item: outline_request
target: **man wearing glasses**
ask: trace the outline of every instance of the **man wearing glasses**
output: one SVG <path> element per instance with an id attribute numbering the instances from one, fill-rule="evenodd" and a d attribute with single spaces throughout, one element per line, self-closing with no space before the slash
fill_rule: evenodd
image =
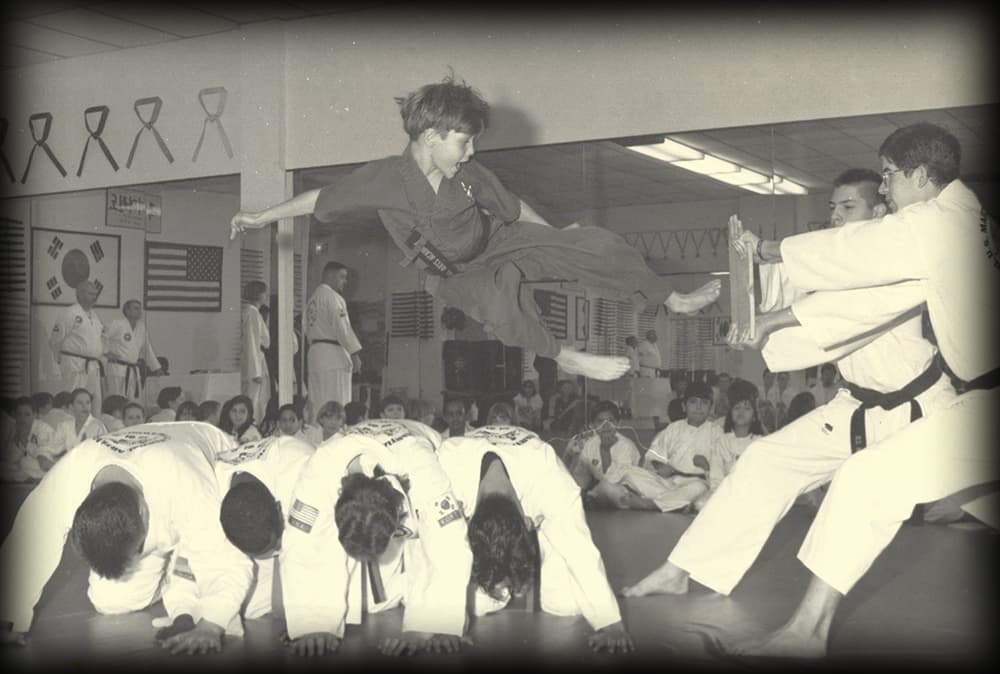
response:
<path id="1" fill-rule="evenodd" d="M 242 633 L 235 618 L 251 584 L 251 561 L 226 541 L 217 517 L 204 516 L 219 509 L 218 489 L 212 464 L 216 455 L 235 446 L 231 437 L 207 423 L 141 424 L 85 441 L 59 460 L 26 498 L 0 551 L 4 592 L 0 609 L 0 620 L 8 621 L 2 641 L 24 644 L 37 603 L 48 580 L 60 562 L 67 536 L 90 568 L 88 596 L 98 613 L 113 615 L 145 609 L 161 598 L 173 627 L 157 634 L 157 640 L 173 653 L 205 653 L 221 650 L 223 632 Z M 186 591 L 187 584 L 197 584 L 196 592 Z"/>
<path id="2" fill-rule="evenodd" d="M 378 649 L 386 655 L 409 655 L 421 650 L 456 652 L 461 648 L 466 620 L 466 594 L 472 560 L 466 537 L 466 522 L 436 454 L 439 435 L 417 421 L 379 419 L 363 421 L 318 448 L 303 468 L 293 496 L 283 537 L 280 570 L 288 637 L 294 655 L 321 655 L 338 650 L 348 623 L 360 624 L 363 602 L 371 613 L 405 605 L 401 635 L 383 640 Z M 367 574 L 368 593 L 363 592 L 362 573 Z"/>

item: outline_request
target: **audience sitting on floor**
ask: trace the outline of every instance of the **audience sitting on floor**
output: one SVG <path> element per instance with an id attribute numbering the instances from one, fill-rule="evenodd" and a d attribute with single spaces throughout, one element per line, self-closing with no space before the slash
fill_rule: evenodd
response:
<path id="1" fill-rule="evenodd" d="M 100 419 L 109 432 L 113 432 L 124 427 L 123 418 L 124 407 L 128 403 L 128 399 L 121 395 L 115 394 L 107 395 L 102 401 L 101 406 L 101 415 Z"/>

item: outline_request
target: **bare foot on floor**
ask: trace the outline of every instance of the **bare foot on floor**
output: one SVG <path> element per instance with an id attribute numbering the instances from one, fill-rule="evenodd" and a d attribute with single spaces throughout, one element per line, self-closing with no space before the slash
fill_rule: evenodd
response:
<path id="1" fill-rule="evenodd" d="M 689 293 L 684 294 L 675 292 L 668 297 L 664 304 L 671 312 L 686 314 L 693 313 L 716 301 L 721 294 L 721 280 L 713 279 L 701 287 Z"/>
<path id="2" fill-rule="evenodd" d="M 560 366 L 566 373 L 581 375 L 594 379 L 608 381 L 620 378 L 630 367 L 629 361 L 626 357 L 616 356 L 602 356 L 574 351 L 563 347 L 555 359 Z"/>
<path id="3" fill-rule="evenodd" d="M 625 587 L 622 591 L 622 595 L 628 597 L 637 597 L 661 594 L 671 594 L 678 595 L 687 593 L 689 584 L 689 576 L 684 570 L 668 562 L 667 562 L 660 567 L 632 586 Z"/>
<path id="4" fill-rule="evenodd" d="M 799 628 L 791 624 L 787 624 L 777 630 L 754 639 L 732 644 L 721 644 L 725 653 L 737 656 L 766 657 L 780 657 L 810 659 L 818 659 L 826 656 L 826 639 L 807 629 Z"/>

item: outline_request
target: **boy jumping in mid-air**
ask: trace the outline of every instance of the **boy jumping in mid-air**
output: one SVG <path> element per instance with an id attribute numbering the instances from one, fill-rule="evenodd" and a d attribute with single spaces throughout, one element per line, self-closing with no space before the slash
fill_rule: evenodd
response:
<path id="1" fill-rule="evenodd" d="M 629 359 L 583 353 L 562 347 L 540 319 L 529 282 L 568 279 L 615 300 L 631 300 L 640 306 L 658 301 L 674 312 L 692 313 L 718 299 L 721 283 L 716 279 L 687 295 L 674 291 L 667 280 L 650 270 L 641 254 L 615 233 L 599 227 L 554 228 L 519 197 L 509 192 L 492 172 L 473 160 L 475 142 L 488 125 L 489 105 L 470 87 L 449 80 L 424 86 L 398 101 L 409 142 L 402 155 L 372 161 L 333 185 L 303 193 L 259 212 L 239 212 L 231 219 L 231 237 L 250 228 L 260 228 L 281 219 L 311 214 L 327 223 L 348 212 L 373 208 L 404 256 L 404 264 L 418 259 L 428 274 L 425 286 L 430 293 L 482 322 L 500 341 L 555 359 L 565 372 L 605 380 L 616 379 L 629 369 Z"/>

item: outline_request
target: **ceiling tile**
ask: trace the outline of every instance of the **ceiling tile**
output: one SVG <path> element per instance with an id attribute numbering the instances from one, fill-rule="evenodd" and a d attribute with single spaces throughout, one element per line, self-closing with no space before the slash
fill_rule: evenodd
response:
<path id="1" fill-rule="evenodd" d="M 79 56 L 98 53 L 115 49 L 110 45 L 86 39 L 22 21 L 18 21 L 7 24 L 6 40 L 16 46 L 28 48 L 44 53 L 64 57 Z"/>
<path id="2" fill-rule="evenodd" d="M 856 139 L 845 136 L 846 137 L 835 139 L 820 139 L 812 140 L 808 145 L 814 149 L 827 155 L 835 157 L 844 154 L 852 154 L 865 153 L 871 149 L 869 145 Z"/>
<path id="3" fill-rule="evenodd" d="M 83 9 L 76 9 L 32 18 L 31 23 L 88 39 L 124 48 L 133 47 L 161 42 L 175 38 L 172 35 L 131 22 Z"/>
<path id="4" fill-rule="evenodd" d="M 140 3 L 128 1 L 116 1 L 93 6 L 95 10 L 123 20 L 135 22 L 149 28 L 181 37 L 192 37 L 231 30 L 237 28 L 238 24 L 232 21 L 206 13 L 190 7 L 171 3 Z"/>
<path id="5" fill-rule="evenodd" d="M 20 68 L 35 65 L 52 61 L 59 60 L 59 56 L 40 52 L 34 49 L 21 47 L 13 45 L 7 45 L 0 57 L 0 68 Z"/>

